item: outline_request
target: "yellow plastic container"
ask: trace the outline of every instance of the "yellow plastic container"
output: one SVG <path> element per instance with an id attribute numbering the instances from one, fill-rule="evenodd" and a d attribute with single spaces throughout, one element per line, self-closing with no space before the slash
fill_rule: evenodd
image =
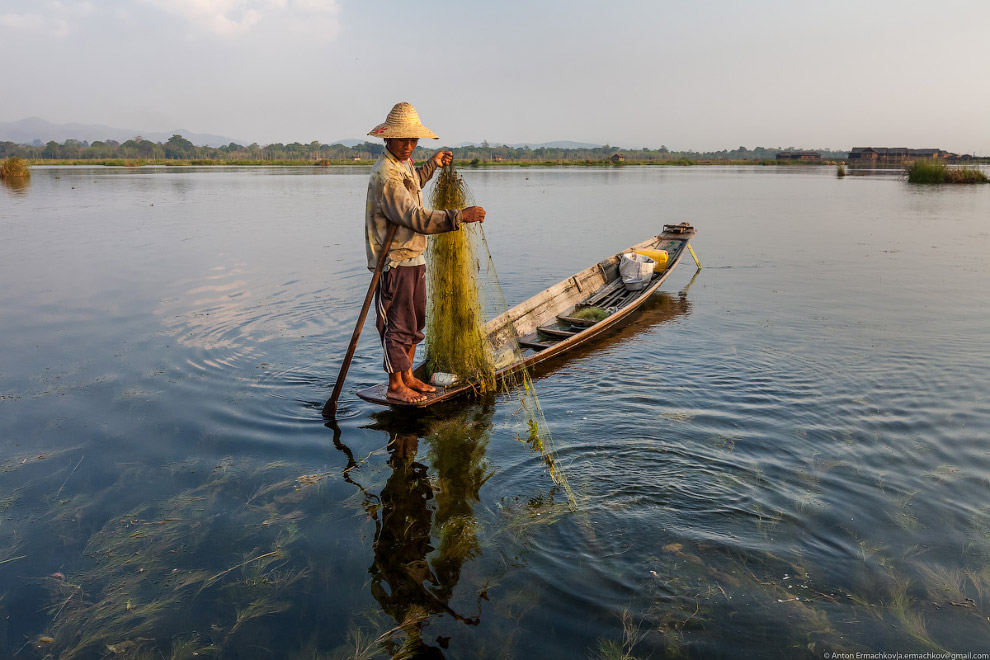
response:
<path id="1" fill-rule="evenodd" d="M 664 250 L 643 248 L 635 250 L 636 253 L 646 256 L 654 260 L 656 264 L 653 271 L 659 273 L 666 269 L 668 260 L 668 253 Z"/>

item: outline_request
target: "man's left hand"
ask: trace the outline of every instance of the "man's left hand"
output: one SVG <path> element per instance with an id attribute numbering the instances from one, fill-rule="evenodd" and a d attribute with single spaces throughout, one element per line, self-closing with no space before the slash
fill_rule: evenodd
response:
<path id="1" fill-rule="evenodd" d="M 440 151 L 433 155 L 432 159 L 436 163 L 438 167 L 444 167 L 450 164 L 453 159 L 453 155 L 451 151 Z"/>

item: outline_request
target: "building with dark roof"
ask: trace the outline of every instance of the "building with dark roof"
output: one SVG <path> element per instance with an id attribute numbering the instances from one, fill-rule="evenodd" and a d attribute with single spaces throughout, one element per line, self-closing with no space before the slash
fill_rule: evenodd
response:
<path id="1" fill-rule="evenodd" d="M 785 151 L 776 153 L 776 159 L 779 161 L 821 161 L 821 153 L 814 151 Z"/>
<path id="2" fill-rule="evenodd" d="M 876 147 L 855 147 L 850 152 L 848 158 L 849 164 L 895 164 L 899 165 L 909 161 L 921 159 L 953 159 L 959 156 L 940 149 L 932 148 L 919 149 Z"/>

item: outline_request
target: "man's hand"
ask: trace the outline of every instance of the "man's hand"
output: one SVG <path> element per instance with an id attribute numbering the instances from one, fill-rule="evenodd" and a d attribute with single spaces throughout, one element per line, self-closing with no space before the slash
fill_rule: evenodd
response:
<path id="1" fill-rule="evenodd" d="M 461 222 L 483 222 L 486 214 L 485 210 L 479 206 L 472 206 L 462 210 Z"/>
<path id="2" fill-rule="evenodd" d="M 453 158 L 452 152 L 448 151 L 440 151 L 432 156 L 432 160 L 436 163 L 438 167 L 444 167 L 448 165 L 452 162 Z"/>

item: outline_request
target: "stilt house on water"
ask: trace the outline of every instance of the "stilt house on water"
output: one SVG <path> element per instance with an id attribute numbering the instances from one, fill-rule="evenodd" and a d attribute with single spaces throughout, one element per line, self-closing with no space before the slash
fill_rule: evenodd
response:
<path id="1" fill-rule="evenodd" d="M 858 147 L 852 149 L 849 155 L 848 161 L 850 165 L 860 164 L 879 165 L 902 165 L 913 160 L 958 159 L 958 155 L 935 148 L 921 149 L 870 147 Z"/>
<path id="2" fill-rule="evenodd" d="M 814 151 L 784 151 L 776 153 L 776 160 L 781 161 L 808 161 L 817 162 L 821 161 L 821 153 Z"/>

